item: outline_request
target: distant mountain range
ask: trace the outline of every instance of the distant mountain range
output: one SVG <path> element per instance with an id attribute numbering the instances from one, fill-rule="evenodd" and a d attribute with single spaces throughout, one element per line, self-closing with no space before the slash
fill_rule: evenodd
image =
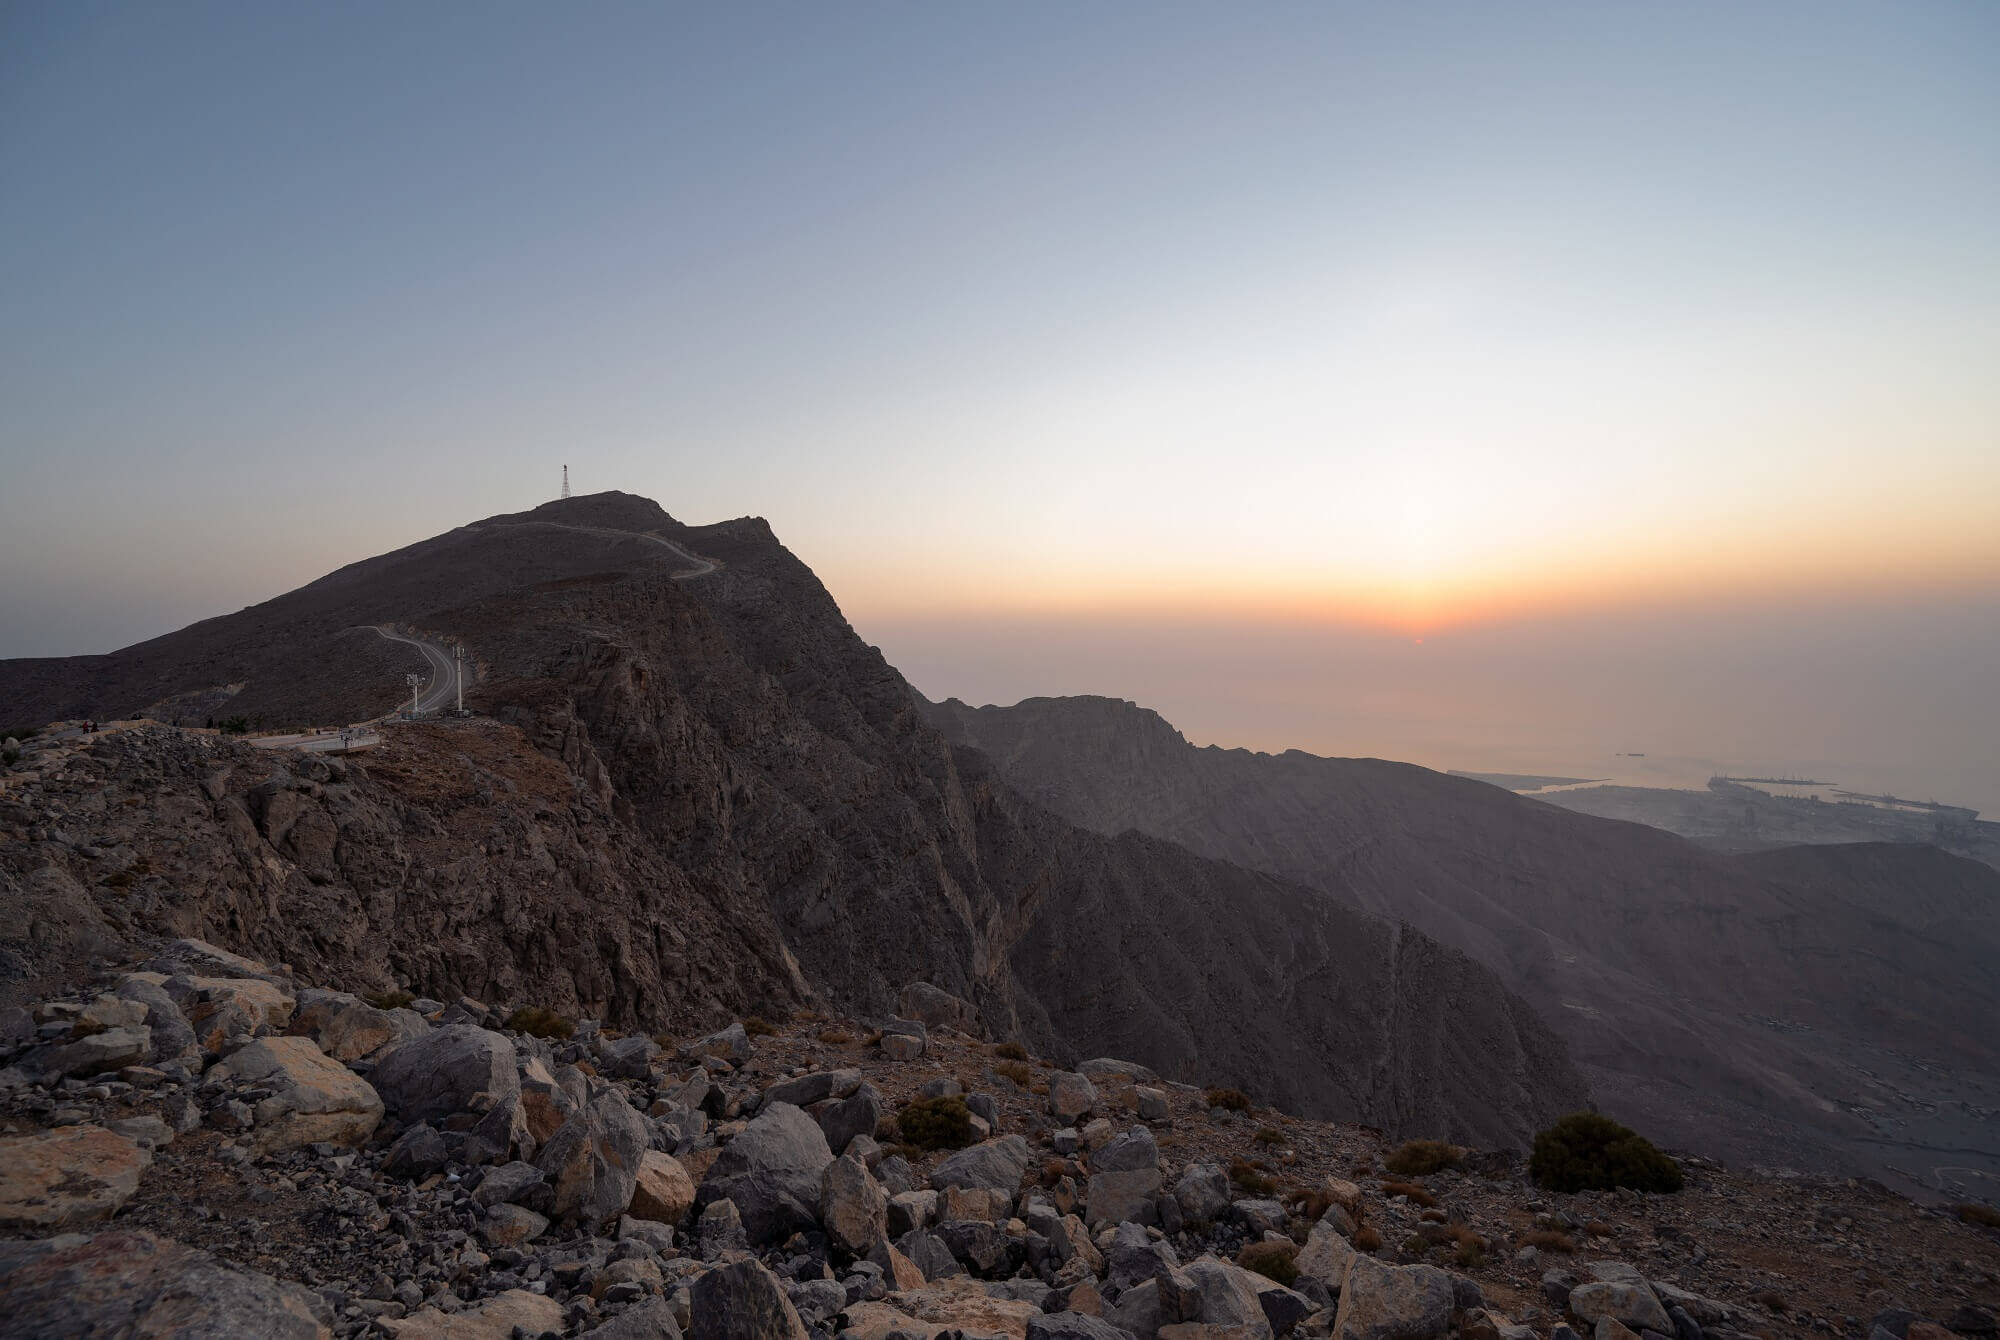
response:
<path id="1" fill-rule="evenodd" d="M 1144 832 L 1219 860 L 1270 873 L 1412 926 L 1489 964 L 1563 1034 L 1605 1108 L 1678 1144 L 1776 1164 L 1906 1171 L 1920 1184 L 1943 1154 L 2000 1172 L 2000 1134 L 1993 1111 L 2000 1078 L 2000 872 L 1926 845 L 1819 846 L 1726 856 L 1649 827 L 1580 815 L 1482 783 L 1400 763 L 1194 747 L 1156 713 L 1112 698 L 1034 698 L 1008 708 L 936 703 L 931 715 L 954 740 L 986 752 L 1003 778 L 1032 800 L 1101 833 Z"/>

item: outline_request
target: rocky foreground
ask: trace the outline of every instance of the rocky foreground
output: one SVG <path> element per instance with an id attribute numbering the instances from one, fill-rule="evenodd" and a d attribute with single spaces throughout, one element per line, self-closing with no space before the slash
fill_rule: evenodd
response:
<path id="1" fill-rule="evenodd" d="M 1528 1183 L 1519 1155 L 1486 1151 L 1420 1179 L 1387 1172 L 1397 1153 L 1377 1132 L 1253 1109 L 1237 1094 L 1159 1081 L 1141 1066 L 1101 1059 L 1064 1072 L 959 1030 L 976 1026 L 965 1002 L 918 984 L 880 1027 L 800 1014 L 777 1029 L 753 1019 L 697 1040 L 655 1039 L 490 1003 L 358 996 L 297 984 L 287 971 L 184 939 L 72 993 L 0 1017 L 0 1316 L 9 1335 L 788 1337 L 1344 1337 L 1348 1340 L 1723 1340 L 1815 1332 L 1897 1340 L 1992 1336 L 2000 1288 L 2000 1235 L 1859 1181 L 1747 1177 L 1689 1158 L 1681 1194 L 1551 1194 Z M 919 1149 L 926 1109 L 969 1144 Z"/>

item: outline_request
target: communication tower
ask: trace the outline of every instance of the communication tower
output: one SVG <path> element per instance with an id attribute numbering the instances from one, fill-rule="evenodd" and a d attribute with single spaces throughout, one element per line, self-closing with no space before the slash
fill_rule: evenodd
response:
<path id="1" fill-rule="evenodd" d="M 562 466 L 562 479 L 561 498 L 566 499 L 571 498 L 571 493 L 566 464 Z"/>

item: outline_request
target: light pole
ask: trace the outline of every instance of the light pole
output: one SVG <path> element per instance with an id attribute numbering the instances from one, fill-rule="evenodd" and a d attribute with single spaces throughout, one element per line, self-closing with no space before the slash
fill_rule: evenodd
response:
<path id="1" fill-rule="evenodd" d="M 456 715 L 464 716 L 463 698 L 464 676 L 464 652 L 462 644 L 454 644 L 456 703 Z"/>
<path id="2" fill-rule="evenodd" d="M 423 677 L 415 673 L 406 673 L 406 684 L 410 687 L 412 694 L 411 718 L 415 719 L 418 713 L 418 690 L 423 681 Z"/>

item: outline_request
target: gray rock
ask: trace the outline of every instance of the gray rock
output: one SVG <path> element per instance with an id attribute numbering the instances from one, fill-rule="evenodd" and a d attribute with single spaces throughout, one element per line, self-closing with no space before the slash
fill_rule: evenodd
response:
<path id="1" fill-rule="evenodd" d="M 1286 1336 L 1301 1322 L 1324 1306 L 1324 1302 L 1260 1276 L 1253 1276 L 1252 1283 L 1257 1292 L 1257 1298 L 1274 1335 Z"/>
<path id="2" fill-rule="evenodd" d="M 939 1192 L 924 1190 L 898 1193 L 890 1197 L 887 1206 L 887 1232 L 894 1237 L 900 1237 L 907 1232 L 925 1227 L 936 1217 L 939 1201 Z"/>
<path id="3" fill-rule="evenodd" d="M 694 1044 L 689 1050 L 692 1054 L 717 1057 L 739 1064 L 750 1059 L 754 1052 L 754 1048 L 743 1025 L 739 1021 L 705 1037 Z"/>
<path id="4" fill-rule="evenodd" d="M 895 1242 L 896 1248 L 920 1270 L 928 1282 L 965 1273 L 949 1246 L 936 1235 L 924 1230 L 915 1230 L 904 1235 Z"/>
<path id="5" fill-rule="evenodd" d="M 607 1224 L 625 1211 L 632 1199 L 642 1158 L 650 1149 L 648 1124 L 629 1105 L 620 1091 L 610 1090 L 570 1117 L 539 1155 L 536 1163 L 553 1187 L 552 1212 L 556 1217 L 593 1227 Z"/>
<path id="6" fill-rule="evenodd" d="M 941 1191 L 949 1187 L 977 1187 L 1000 1191 L 1010 1196 L 1014 1194 L 1031 1161 L 1031 1151 L 1024 1137 L 1016 1134 L 990 1140 L 955 1153 L 940 1162 L 930 1176 L 930 1186 Z"/>
<path id="7" fill-rule="evenodd" d="M 1073 1124 L 1075 1119 L 1089 1113 L 1096 1106 L 1097 1094 L 1089 1079 L 1079 1073 L 1058 1071 L 1049 1076 L 1049 1111 L 1064 1124 Z"/>
<path id="8" fill-rule="evenodd" d="M 483 1207 L 518 1201 L 535 1188 L 545 1184 L 544 1173 L 532 1163 L 516 1161 L 488 1168 L 472 1194 L 473 1199 Z"/>
<path id="9" fill-rule="evenodd" d="M 820 1128 L 806 1113 L 788 1103 L 773 1103 L 766 1108 L 723 1148 L 702 1182 L 697 1199 L 704 1204 L 724 1197 L 735 1203 L 751 1241 L 760 1245 L 782 1239 L 794 1231 L 814 1226 L 819 1208 L 822 1177 L 834 1157 Z"/>
<path id="10" fill-rule="evenodd" d="M 801 1281 L 789 1285 L 787 1291 L 790 1299 L 803 1322 L 810 1326 L 821 1326 L 826 1324 L 845 1307 L 847 1299 L 844 1287 L 836 1281 L 827 1279 Z"/>
<path id="11" fill-rule="evenodd" d="M 913 1031 L 884 1031 L 880 1044 L 883 1057 L 895 1061 L 913 1061 L 924 1055 L 927 1050 L 927 1035 L 919 1024 Z"/>
<path id="12" fill-rule="evenodd" d="M 660 1047 L 648 1036 L 637 1034 L 601 1044 L 598 1051 L 601 1072 L 613 1078 L 646 1079 L 650 1075 L 654 1058 L 660 1054 Z"/>
<path id="13" fill-rule="evenodd" d="M 776 1277 L 760 1261 L 745 1259 L 707 1271 L 694 1282 L 691 1291 L 691 1340 L 808 1340 L 807 1330 Z"/>
<path id="14" fill-rule="evenodd" d="M 1183 1271 L 1199 1290 L 1200 1303 L 1198 1316 L 1190 1319 L 1212 1325 L 1227 1326 L 1242 1340 L 1271 1340 L 1272 1330 L 1257 1288 L 1260 1277 L 1230 1263 L 1208 1256 L 1189 1262 Z"/>
<path id="15" fill-rule="evenodd" d="M 1011 1275 L 1021 1262 L 1024 1246 L 1011 1238 L 1002 1226 L 979 1220 L 955 1220 L 939 1225 L 933 1233 L 973 1274 L 982 1278 L 997 1279 Z"/>
<path id="16" fill-rule="evenodd" d="M 397 1044 L 381 1055 L 369 1079 L 389 1110 L 401 1121 L 436 1121 L 466 1110 L 475 1094 L 490 1093 L 495 1101 L 520 1098 L 516 1048 L 505 1035 L 468 1024 L 457 1024 Z"/>
<path id="17" fill-rule="evenodd" d="M 825 1104 L 813 1114 L 823 1133 L 830 1149 L 843 1154 L 857 1137 L 872 1137 L 886 1108 L 881 1095 L 872 1084 L 862 1083 L 848 1096 Z"/>
<path id="18" fill-rule="evenodd" d="M 1578 1285 L 1571 1290 L 1568 1299 L 1569 1310 L 1580 1320 L 1594 1325 L 1601 1317 L 1609 1317 L 1633 1331 L 1648 1329 L 1669 1334 L 1673 1331 L 1672 1321 L 1651 1290 L 1643 1283 L 1624 1279 L 1600 1280 Z"/>
<path id="19" fill-rule="evenodd" d="M 1152 1131 L 1142 1126 L 1135 1126 L 1091 1155 L 1090 1162 L 1092 1172 L 1158 1171 L 1158 1149 Z"/>
<path id="20" fill-rule="evenodd" d="M 1111 1244 L 1105 1255 L 1106 1283 L 1114 1290 L 1125 1290 L 1179 1266 L 1179 1260 L 1171 1244 L 1164 1239 L 1155 1241 L 1136 1223 L 1122 1223 L 1115 1229 Z"/>
<path id="21" fill-rule="evenodd" d="M 979 1033 L 977 1011 L 969 1002 L 930 983 L 914 982 L 906 986 L 899 995 L 898 1008 L 904 1017 L 920 1022 L 928 1029 L 951 1027 L 967 1033 Z"/>
<path id="22" fill-rule="evenodd" d="M 382 1170 L 385 1175 L 410 1180 L 419 1180 L 443 1168 L 449 1161 L 448 1147 L 441 1134 L 426 1123 L 419 1123 L 405 1131 L 393 1144 L 385 1157 Z"/>
<path id="23" fill-rule="evenodd" d="M 1311 1229 L 1306 1243 L 1294 1260 L 1300 1274 L 1319 1281 L 1329 1289 L 1338 1292 L 1345 1283 L 1349 1267 L 1358 1253 L 1330 1218 L 1323 1218 Z"/>
<path id="24" fill-rule="evenodd" d="M 1335 1340 L 1426 1340 L 1446 1334 L 1455 1300 L 1450 1274 L 1430 1266 L 1390 1266 L 1360 1254 L 1351 1261 L 1341 1293 L 1334 1329 Z"/>
<path id="25" fill-rule="evenodd" d="M 1129 1288 L 1119 1295 L 1114 1305 L 1104 1318 L 1110 1324 L 1140 1337 L 1155 1337 L 1163 1321 L 1171 1320 L 1163 1316 L 1158 1285 L 1155 1280 L 1149 1279 Z"/>
<path id="26" fill-rule="evenodd" d="M 580 1340 L 682 1340 L 682 1333 L 675 1320 L 672 1309 L 666 1299 L 654 1297 L 638 1303 L 604 1324 L 581 1333 Z"/>
<path id="27" fill-rule="evenodd" d="M 1157 1146 L 1149 1129 L 1138 1126 L 1115 1138 L 1091 1156 L 1091 1175 L 1085 1217 L 1091 1225 L 1121 1223 L 1126 1221 L 1149 1222 L 1155 1217 L 1154 1201 L 1161 1188 Z"/>
<path id="28" fill-rule="evenodd" d="M 0 1295 L 6 1299 L 7 1333 L 22 1336 L 117 1335 L 174 1335 L 188 1338 L 254 1336 L 276 1340 L 313 1340 L 325 1334 L 313 1312 L 314 1297 L 301 1287 L 227 1265 L 207 1254 L 143 1232 L 107 1231 L 88 1236 L 70 1235 L 39 1241 L 0 1242 Z"/>
<path id="29" fill-rule="evenodd" d="M 726 1252 L 744 1250 L 749 1244 L 740 1212 L 734 1202 L 725 1198 L 707 1204 L 696 1221 L 696 1239 L 700 1256 L 705 1260 L 713 1260 Z"/>
<path id="30" fill-rule="evenodd" d="M 820 1202 L 820 1219 L 829 1242 L 836 1250 L 850 1256 L 862 1256 L 886 1235 L 888 1198 L 861 1159 L 848 1154 L 828 1164 L 822 1176 Z"/>
<path id="31" fill-rule="evenodd" d="M 144 1023 L 151 1030 L 152 1058 L 156 1063 L 199 1054 L 199 1047 L 194 1030 L 172 997 L 158 984 L 133 976 L 122 981 L 115 991 L 119 997 L 143 1004 L 147 1011 Z"/>
<path id="32" fill-rule="evenodd" d="M 1244 1226 L 1253 1241 L 1259 1239 L 1267 1231 L 1282 1231 L 1286 1217 L 1283 1205 L 1275 1199 L 1247 1198 L 1233 1203 L 1230 1211 L 1231 1217 Z"/>
<path id="33" fill-rule="evenodd" d="M 33 1049 L 18 1062 L 23 1070 L 45 1081 L 74 1077 L 88 1077 L 152 1060 L 152 1038 L 148 1026 L 109 1029 L 74 1040 Z"/>
<path id="34" fill-rule="evenodd" d="M 1064 1311 L 1032 1318 L 1026 1324 L 1026 1340 L 1138 1340 L 1134 1333 L 1100 1318 L 1081 1313 Z"/>
<path id="35" fill-rule="evenodd" d="M 861 1086 L 861 1071 L 852 1068 L 810 1073 L 773 1083 L 763 1091 L 763 1103 L 785 1102 L 804 1109 L 829 1098 L 846 1098 Z"/>

